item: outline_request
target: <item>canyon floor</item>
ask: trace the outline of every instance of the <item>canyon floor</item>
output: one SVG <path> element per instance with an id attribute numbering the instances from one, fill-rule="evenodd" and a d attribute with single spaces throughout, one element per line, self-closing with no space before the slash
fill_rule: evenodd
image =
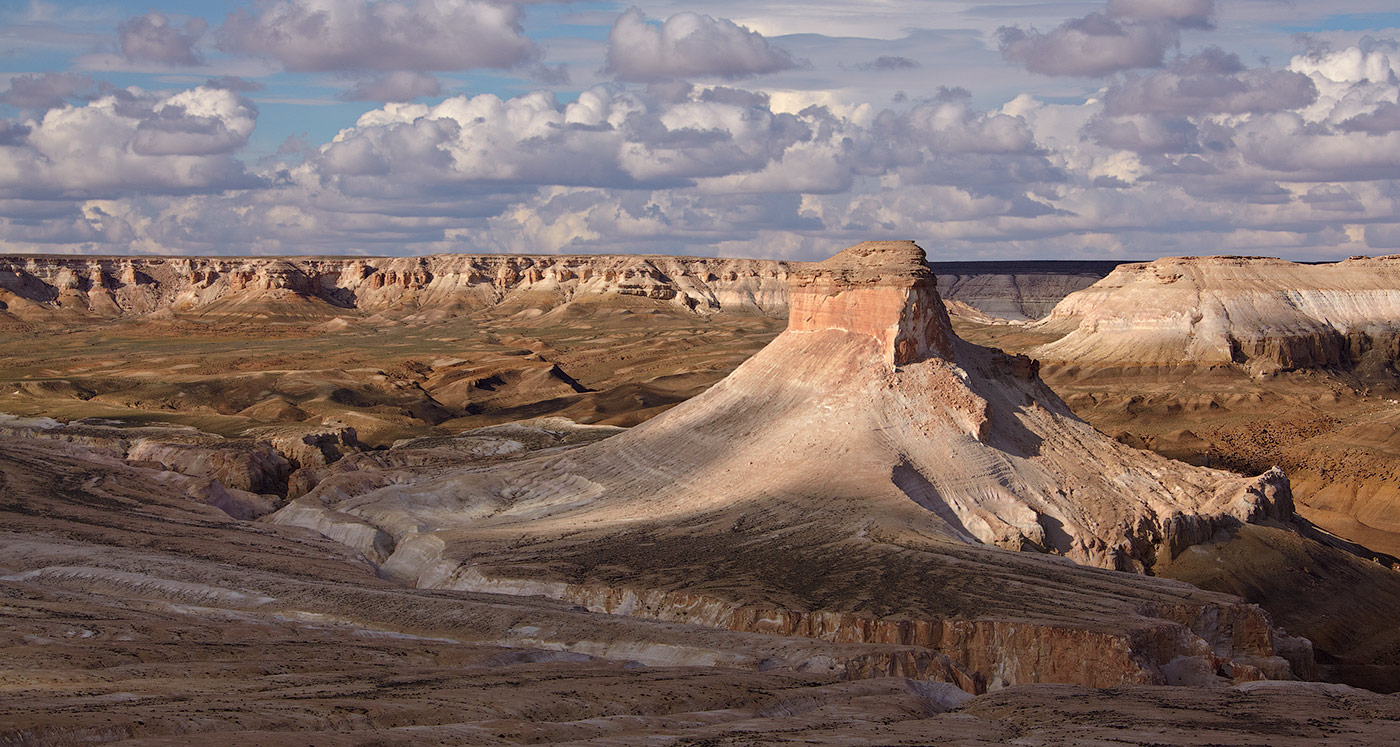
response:
<path id="1" fill-rule="evenodd" d="M 1282 629 L 1314 638 L 1322 681 L 1223 681 L 1214 686 L 1016 684 L 987 690 L 931 681 L 927 648 L 894 641 L 835 640 L 607 614 L 543 596 L 416 588 L 385 572 L 362 535 L 363 553 L 312 530 L 258 519 L 326 482 L 355 492 L 573 452 L 639 425 L 706 391 L 784 332 L 787 316 L 771 309 L 698 313 L 663 298 L 600 293 L 568 299 L 518 296 L 432 318 L 267 304 L 199 313 L 12 321 L 0 327 L 0 414 L 0 484 L 0 745 L 245 743 L 292 744 L 1134 744 L 1400 744 L 1400 695 L 1400 644 L 1389 623 L 1400 606 L 1391 556 L 1399 554 L 1400 393 L 1386 382 L 1325 371 L 1254 377 L 1223 369 L 1042 366 L 1040 376 L 1082 419 L 1124 444 L 1251 476 L 1281 465 L 1292 480 L 1296 507 L 1328 545 L 1268 525 L 1224 533 L 1161 564 L 1156 575 L 1198 585 L 1204 593 L 1157 578 L 1095 571 L 1107 590 L 1120 575 L 1151 591 L 1111 591 L 1114 600 L 1154 594 L 1234 595 L 1263 606 Z M 1062 268 L 1035 291 L 1022 274 L 959 266 L 958 279 L 976 307 L 951 303 L 953 329 L 970 342 L 1022 353 L 1058 337 L 1018 323 L 1108 271 L 1107 267 Z M 830 556 L 793 556 L 794 594 L 841 594 L 797 578 Z M 669 537 L 646 552 L 714 559 Z M 605 576 L 615 548 L 579 544 Z M 780 541 L 799 545 L 820 521 Z M 736 518 L 733 536 L 760 531 Z M 984 562 L 955 554 L 954 565 Z"/>

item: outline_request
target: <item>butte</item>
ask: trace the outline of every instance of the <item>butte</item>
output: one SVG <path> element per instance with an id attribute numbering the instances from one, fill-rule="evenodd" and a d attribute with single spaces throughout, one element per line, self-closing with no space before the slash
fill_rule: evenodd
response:
<path id="1" fill-rule="evenodd" d="M 1151 576 L 1154 566 L 1243 522 L 1284 524 L 1294 513 L 1288 481 L 1277 469 L 1255 478 L 1192 466 L 1119 444 L 1081 421 L 1040 380 L 1033 360 L 966 343 L 954 334 L 922 249 L 911 242 L 865 242 L 819 264 L 794 267 L 789 275 L 789 326 L 773 342 L 708 391 L 635 428 L 588 446 L 396 484 L 345 476 L 328 480 L 271 517 L 277 523 L 308 526 L 360 549 L 388 577 L 420 587 L 549 596 L 599 612 L 841 642 L 899 643 L 929 652 L 880 664 L 885 673 L 952 681 L 971 691 L 1029 682 L 1060 682 L 1102 687 L 1124 684 L 1200 684 L 1243 679 L 1312 677 L 1311 644 L 1274 629 L 1265 613 L 1230 596 Z"/>

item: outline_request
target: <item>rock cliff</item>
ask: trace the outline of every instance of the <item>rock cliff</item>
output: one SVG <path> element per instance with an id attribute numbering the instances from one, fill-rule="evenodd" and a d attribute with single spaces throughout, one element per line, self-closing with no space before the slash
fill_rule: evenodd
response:
<path id="1" fill-rule="evenodd" d="M 897 640 L 937 650 L 988 687 L 1046 680 L 1093 685 L 1291 676 L 1310 667 L 1307 646 L 1274 631 L 1260 610 L 1170 582 L 1091 568 L 1143 571 L 1230 526 L 1292 516 L 1288 482 L 1277 471 L 1251 478 L 1180 464 L 1118 444 L 1077 419 L 1038 379 L 1033 361 L 968 344 L 954 335 L 922 250 L 911 242 L 868 242 L 820 264 L 792 269 L 788 329 L 712 389 L 633 429 L 573 451 L 347 494 L 320 486 L 271 518 L 315 529 L 337 525 L 367 543 L 362 552 L 384 558 L 382 572 L 423 587 L 547 595 L 606 612 L 829 640 Z"/>
<path id="2" fill-rule="evenodd" d="M 23 320 L 126 316 L 159 313 L 301 319 L 336 316 L 351 311 L 398 316 L 429 315 L 494 306 L 511 300 L 553 305 L 581 296 L 607 294 L 644 297 L 669 302 L 699 312 L 728 311 L 775 313 L 784 309 L 784 262 L 621 255 L 557 256 L 437 255 L 399 258 L 98 257 L 18 256 L 0 257 L 0 311 Z"/>
<path id="3" fill-rule="evenodd" d="M 1037 328 L 1065 333 L 1064 337 L 1031 351 L 1037 358 L 1078 364 L 1239 366 L 1255 374 L 1310 368 L 1354 369 L 1365 375 L 1394 375 L 1392 364 L 1400 351 L 1400 256 L 1356 258 L 1337 263 L 1309 265 L 1262 257 L 1217 257 L 1173 258 L 1123 265 L 1095 285 L 1067 296 Z"/>
<path id="4" fill-rule="evenodd" d="M 782 261 L 633 255 L 530 256 L 465 254 L 391 258 L 299 257 L 77 257 L 46 255 L 0 255 L 0 322 L 71 321 L 156 314 L 308 321 L 350 314 L 370 314 L 431 319 L 447 314 L 514 303 L 530 306 L 552 306 L 588 296 L 611 295 L 650 298 L 698 313 L 724 312 L 785 314 L 787 301 L 786 275 L 795 264 Z M 1051 262 L 956 262 L 938 280 L 943 297 L 963 301 L 982 312 L 1004 319 L 1039 318 L 1069 292 L 1083 288 L 1105 275 L 1113 263 Z"/>

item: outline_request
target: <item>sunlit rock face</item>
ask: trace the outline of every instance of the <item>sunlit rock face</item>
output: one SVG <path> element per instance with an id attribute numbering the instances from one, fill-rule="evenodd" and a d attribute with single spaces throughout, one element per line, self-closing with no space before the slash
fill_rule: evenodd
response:
<path id="1" fill-rule="evenodd" d="M 939 296 L 934 273 L 925 265 L 923 251 L 912 242 L 864 242 L 844 251 L 831 260 L 796 270 L 789 278 L 789 331 L 800 332 L 836 329 L 874 337 L 894 364 L 910 363 L 932 355 L 952 356 L 952 333 L 947 313 Z"/>
<path id="2" fill-rule="evenodd" d="M 267 314 L 308 318 L 362 313 L 431 319 L 444 313 L 519 302 L 540 307 L 603 296 L 626 296 L 649 299 L 700 314 L 728 312 L 782 315 L 788 311 L 788 274 L 812 265 L 772 260 L 624 255 L 566 255 L 550 256 L 450 254 L 421 257 L 92 257 L 37 255 L 0 256 L 0 322 L 11 316 L 26 321 L 76 321 L 175 313 L 210 317 Z M 998 318 L 1022 320 L 1041 316 L 1070 291 L 1081 289 L 1106 274 L 1111 263 L 954 263 L 957 274 L 940 273 L 938 282 L 944 299 L 964 300 L 978 311 Z M 868 266 L 862 275 L 859 265 L 874 255 L 842 254 L 852 266 L 807 279 L 817 286 L 845 277 L 862 287 L 880 283 Z M 885 245 L 884 252 L 900 242 L 866 242 L 868 249 Z M 919 283 L 932 283 L 931 273 Z"/>
<path id="3" fill-rule="evenodd" d="M 167 312 L 233 315 L 263 312 L 305 316 L 332 315 L 352 311 L 402 316 L 439 313 L 444 310 L 486 308 L 523 296 L 547 306 L 583 297 L 613 295 L 641 297 L 670 303 L 701 314 L 720 311 L 777 314 L 785 310 L 787 264 L 780 261 L 621 255 L 550 256 L 460 255 L 391 258 L 103 257 L 0 256 L 0 312 L 28 320 L 90 316 L 104 318 Z"/>
<path id="4" fill-rule="evenodd" d="M 1039 326 L 1045 330 L 1066 332 L 1065 336 L 1033 351 L 1038 358 L 1081 364 L 1238 366 L 1254 374 L 1309 368 L 1380 369 L 1392 366 L 1398 352 L 1396 340 L 1400 325 L 1400 256 L 1355 259 L 1323 265 L 1305 265 L 1272 258 L 1242 257 L 1169 258 L 1121 266 L 1095 285 L 1065 297 Z"/>

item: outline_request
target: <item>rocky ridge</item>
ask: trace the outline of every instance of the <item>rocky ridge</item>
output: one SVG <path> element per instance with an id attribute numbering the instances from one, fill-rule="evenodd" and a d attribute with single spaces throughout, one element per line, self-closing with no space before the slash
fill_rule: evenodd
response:
<path id="1" fill-rule="evenodd" d="M 538 296 L 540 302 L 562 303 L 577 296 L 614 294 L 667 301 L 699 312 L 728 311 L 771 313 L 782 308 L 785 265 L 777 261 L 700 259 L 665 256 L 600 255 L 576 256 L 437 255 L 393 258 L 102 257 L 0 256 L 0 310 L 24 320 L 56 315 L 110 317 L 170 313 L 216 316 L 257 315 L 308 319 L 352 312 L 399 316 L 432 315 L 495 306 L 510 296 Z"/>
<path id="2" fill-rule="evenodd" d="M 71 257 L 48 255 L 0 255 L 0 321 L 64 321 L 172 314 L 210 318 L 245 317 L 281 320 L 322 320 L 349 314 L 434 318 L 443 314 L 508 304 L 551 306 L 578 298 L 614 295 L 647 298 L 698 313 L 723 312 L 785 314 L 787 301 L 786 275 L 794 263 L 766 260 L 630 255 L 566 255 L 550 256 L 453 254 L 421 257 Z M 1021 320 L 1040 317 L 1067 293 L 1085 287 L 1107 273 L 1111 263 L 962 262 L 939 283 L 943 295 L 1000 318 Z"/>

